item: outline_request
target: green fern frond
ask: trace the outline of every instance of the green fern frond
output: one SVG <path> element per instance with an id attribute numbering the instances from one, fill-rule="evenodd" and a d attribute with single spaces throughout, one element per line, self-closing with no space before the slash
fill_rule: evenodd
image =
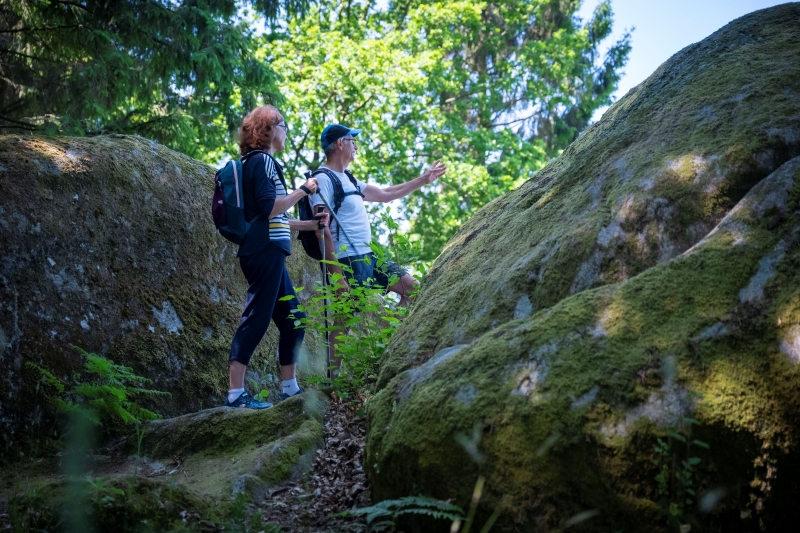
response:
<path id="1" fill-rule="evenodd" d="M 152 383 L 150 379 L 135 374 L 131 368 L 119 365 L 108 359 L 75 346 L 71 347 L 84 359 L 84 369 L 86 377 L 76 372 L 73 377 L 74 384 L 70 389 L 50 372 L 32 363 L 26 363 L 32 368 L 36 369 L 42 376 L 43 382 L 55 389 L 56 394 L 46 397 L 59 413 L 82 416 L 93 424 L 100 426 L 105 419 L 117 418 L 126 424 L 138 424 L 142 421 L 160 419 L 160 415 L 142 407 L 129 399 L 135 395 L 158 396 L 170 396 L 168 392 L 142 388 L 142 385 Z"/>
<path id="2" fill-rule="evenodd" d="M 450 521 L 463 520 L 464 516 L 463 514 L 443 511 L 427 508 L 409 508 L 401 510 L 398 514 L 398 516 L 404 514 L 417 514 L 430 516 L 437 519 L 445 519 Z"/>
<path id="3" fill-rule="evenodd" d="M 462 508 L 448 502 L 424 496 L 410 496 L 398 499 L 382 501 L 372 506 L 356 509 L 349 511 L 352 515 L 364 515 L 368 525 L 378 518 L 391 517 L 393 521 L 399 516 L 405 514 L 419 514 L 431 516 L 438 519 L 444 519 L 452 521 L 463 519 L 464 515 Z"/>
<path id="4" fill-rule="evenodd" d="M 42 377 L 42 382 L 56 389 L 59 394 L 63 393 L 65 389 L 63 384 L 61 380 L 54 376 L 51 372 L 40 366 L 36 364 L 31 362 L 27 362 L 26 365 L 27 366 L 34 369 L 38 371 Z"/>

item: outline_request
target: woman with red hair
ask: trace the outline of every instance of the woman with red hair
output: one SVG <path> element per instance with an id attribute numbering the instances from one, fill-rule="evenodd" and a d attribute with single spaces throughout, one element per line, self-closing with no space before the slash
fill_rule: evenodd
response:
<path id="1" fill-rule="evenodd" d="M 290 230 L 318 230 L 317 220 L 303 221 L 289 219 L 285 213 L 302 198 L 315 192 L 317 188 L 317 180 L 312 177 L 291 194 L 287 189 L 282 168 L 273 155 L 283 150 L 288 128 L 280 112 L 274 106 L 263 106 L 255 109 L 244 118 L 240 130 L 240 150 L 243 167 L 243 191 L 245 218 L 251 225 L 237 255 L 248 284 L 247 297 L 240 325 L 233 339 L 229 357 L 229 391 L 226 406 L 259 409 L 271 407 L 271 403 L 257 401 L 244 390 L 244 376 L 252 354 L 268 329 L 270 320 L 274 321 L 280 333 L 278 353 L 281 366 L 282 387 L 281 400 L 302 392 L 296 382 L 295 367 L 304 334 L 304 329 L 296 329 L 289 314 L 299 306 L 296 297 L 284 302 L 280 299 L 295 293 L 285 265 L 285 259 L 291 252 Z M 328 221 L 327 214 L 321 221 L 324 226 Z M 302 313 L 294 312 L 296 318 L 302 318 Z"/>

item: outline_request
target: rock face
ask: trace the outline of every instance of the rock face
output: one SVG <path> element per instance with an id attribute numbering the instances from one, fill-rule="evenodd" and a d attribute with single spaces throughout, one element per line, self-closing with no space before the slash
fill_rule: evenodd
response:
<path id="1" fill-rule="evenodd" d="M 4 370 L 0 379 L 0 418 L 4 427 L 2 449 L 21 445 L 28 436 L 36 434 L 43 400 L 36 373 L 25 366 L 26 361 L 39 364 L 63 379 L 82 367 L 80 359 L 70 348 L 71 344 L 106 356 L 154 380 L 153 388 L 172 392 L 172 397 L 150 406 L 169 417 L 220 404 L 227 386 L 227 353 L 243 307 L 246 285 L 235 256 L 236 248 L 217 234 L 210 217 L 209 204 L 213 189 L 213 168 L 138 137 L 52 138 L 5 136 L 0 137 L 0 289 L 0 358 Z M 277 333 L 272 327 L 251 363 L 252 376 L 263 389 L 278 384 L 267 377 L 275 372 Z M 312 287 L 319 274 L 318 266 L 297 249 L 287 262 L 295 284 Z M 324 371 L 324 362 L 317 357 L 319 342 L 307 334 L 302 370 L 307 374 Z"/>
<path id="2" fill-rule="evenodd" d="M 129 451 L 138 453 L 146 458 L 148 470 L 164 475 L 174 468 L 168 465 L 177 457 L 181 457 L 180 469 L 192 474 L 178 477 L 177 482 L 199 493 L 223 497 L 244 491 L 255 501 L 261 501 L 267 488 L 293 476 L 297 476 L 310 469 L 313 451 L 321 446 L 323 438 L 322 418 L 325 401 L 312 390 L 305 394 L 290 398 L 269 409 L 261 411 L 220 407 L 169 419 L 154 421 L 148 424 L 139 450 L 135 450 L 135 442 L 129 442 Z"/>
<path id="3" fill-rule="evenodd" d="M 495 531 L 554 531 L 579 521 L 584 531 L 636 530 L 644 523 L 657 530 L 687 523 L 737 531 L 779 527 L 796 521 L 800 449 L 800 96 L 800 23 L 800 3 L 759 11 L 737 20 L 672 57 L 647 80 L 626 95 L 551 164 L 519 188 L 485 207 L 452 239 L 429 273 L 416 307 L 393 339 L 381 368 L 379 392 L 369 406 L 367 459 L 374 500 L 423 493 L 467 504 L 479 473 L 487 477 L 480 512 L 503 511 Z M 709 450 L 665 437 L 668 427 L 709 444 Z M 680 484 L 681 460 L 698 456 L 691 479 Z M 663 457 L 654 452 L 660 435 L 669 448 Z M 666 467 L 666 483 L 659 483 L 659 456 Z M 478 441 L 479 458 L 465 452 Z M 669 503 L 674 519 L 668 527 Z"/>

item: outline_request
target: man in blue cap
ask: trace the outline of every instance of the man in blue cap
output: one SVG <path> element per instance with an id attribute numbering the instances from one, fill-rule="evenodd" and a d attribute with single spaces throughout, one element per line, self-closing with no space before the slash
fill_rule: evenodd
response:
<path id="1" fill-rule="evenodd" d="M 446 166 L 437 160 L 423 175 L 402 184 L 382 188 L 358 180 L 346 169 L 355 159 L 357 152 L 357 136 L 361 133 L 361 129 L 352 129 L 340 124 L 331 124 L 324 129 L 321 136 L 321 145 L 327 160 L 314 175 L 318 180 L 318 193 L 311 195 L 309 199 L 315 211 L 318 204 L 324 206 L 326 213 L 331 207 L 337 215 L 325 229 L 325 254 L 327 259 L 347 265 L 354 270 L 348 282 L 377 284 L 399 295 L 401 305 L 407 305 L 410 296 L 419 282 L 398 265 L 390 261 L 384 262 L 380 268 L 376 268 L 376 258 L 369 245 L 372 240 L 371 229 L 364 202 L 387 202 L 404 197 L 426 185 L 433 183 L 446 172 Z M 342 184 L 337 196 L 333 182 L 338 180 Z M 332 272 L 342 272 L 338 267 L 330 266 Z M 390 279 L 396 276 L 397 281 L 390 284 Z"/>

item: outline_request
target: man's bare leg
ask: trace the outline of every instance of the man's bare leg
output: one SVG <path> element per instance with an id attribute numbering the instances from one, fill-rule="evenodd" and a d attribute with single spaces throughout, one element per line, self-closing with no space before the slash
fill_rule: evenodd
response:
<path id="1" fill-rule="evenodd" d="M 419 281 L 409 274 L 404 274 L 397 282 L 389 287 L 389 290 L 396 293 L 400 296 L 400 305 L 404 307 L 408 306 L 411 302 L 411 298 L 419 285 Z"/>

